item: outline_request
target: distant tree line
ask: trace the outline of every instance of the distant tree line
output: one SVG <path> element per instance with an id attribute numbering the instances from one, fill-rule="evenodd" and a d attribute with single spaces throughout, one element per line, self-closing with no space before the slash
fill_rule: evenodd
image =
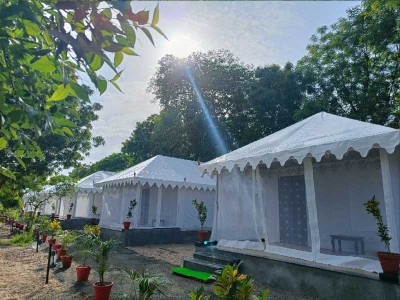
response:
<path id="1" fill-rule="evenodd" d="M 194 89 L 192 79 L 196 84 L 228 150 L 233 150 L 279 130 L 320 111 L 324 111 L 342 116 L 392 127 L 399 128 L 400 106 L 400 9 L 397 1 L 367 1 L 347 11 L 347 16 L 338 20 L 334 25 L 321 27 L 311 38 L 311 43 L 307 46 L 308 53 L 295 64 L 289 63 L 283 65 L 253 66 L 244 64 L 228 50 L 210 51 L 206 53 L 192 53 L 189 57 L 182 59 L 169 55 L 162 57 L 148 87 L 148 91 L 154 95 L 154 101 L 162 107 L 161 113 L 148 117 L 144 122 L 138 122 L 130 137 L 122 145 L 121 153 L 114 154 L 90 166 L 75 169 L 74 174 L 91 172 L 100 167 L 104 170 L 118 171 L 158 154 L 203 161 L 213 159 L 220 154 L 210 135 L 210 126 Z"/>

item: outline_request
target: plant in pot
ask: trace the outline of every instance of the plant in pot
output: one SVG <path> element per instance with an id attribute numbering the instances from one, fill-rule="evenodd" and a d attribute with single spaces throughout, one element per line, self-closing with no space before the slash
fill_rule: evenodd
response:
<path id="1" fill-rule="evenodd" d="M 127 214 L 126 219 L 129 220 L 131 219 L 133 215 L 132 213 L 133 209 L 137 206 L 137 202 L 136 199 L 130 201 L 130 205 L 128 209 L 128 213 Z M 130 227 L 131 222 L 129 221 L 125 221 L 123 222 L 124 230 L 128 230 Z"/>
<path id="2" fill-rule="evenodd" d="M 86 264 L 89 257 L 93 254 L 93 250 L 92 250 L 96 240 L 100 233 L 99 226 L 85 225 L 84 230 L 82 234 L 78 236 L 76 246 L 77 244 L 77 254 L 81 256 L 83 263 L 82 265 L 77 265 L 76 269 L 77 279 L 80 282 L 88 280 L 92 266 Z"/>
<path id="3" fill-rule="evenodd" d="M 73 256 L 69 253 L 70 246 L 74 244 L 77 238 L 76 234 L 66 230 L 61 236 L 62 240 L 61 245 L 61 249 L 57 249 L 57 256 L 60 257 L 62 264 L 64 268 L 67 268 L 71 266 Z"/>
<path id="4" fill-rule="evenodd" d="M 51 235 L 51 239 L 48 240 L 48 243 L 51 244 L 55 244 L 56 240 L 55 237 L 60 230 L 61 230 L 61 226 L 59 221 L 53 220 L 49 225 L 49 230 Z"/>
<path id="5" fill-rule="evenodd" d="M 51 214 L 51 218 L 55 218 L 56 214 L 55 212 L 56 208 L 56 204 L 53 202 L 51 205 L 51 207 L 53 212 Z"/>
<path id="6" fill-rule="evenodd" d="M 104 280 L 104 275 L 107 270 L 109 266 L 108 262 L 111 251 L 114 248 L 118 245 L 118 241 L 111 239 L 112 240 L 103 241 L 100 236 L 96 236 L 93 241 L 94 241 L 94 247 L 93 251 L 98 274 L 99 274 L 99 281 L 94 283 L 93 285 L 95 297 L 95 300 L 108 300 L 110 296 L 112 285 L 113 287 L 113 282 Z"/>
<path id="7" fill-rule="evenodd" d="M 200 221 L 201 228 L 198 232 L 199 241 L 202 242 L 208 239 L 208 231 L 206 230 L 204 230 L 204 223 L 206 222 L 207 218 L 207 208 L 203 201 L 197 201 L 197 199 L 195 199 L 191 201 L 197 211 L 199 221 Z"/>
<path id="8" fill-rule="evenodd" d="M 41 234 L 42 234 L 42 241 L 43 243 L 46 242 L 47 236 L 46 232 L 48 232 L 50 228 L 50 219 L 46 216 L 38 216 L 36 219 L 36 226 Z"/>
<path id="9" fill-rule="evenodd" d="M 96 224 L 96 219 L 98 207 L 94 204 L 93 204 L 91 208 L 92 209 L 92 213 L 93 217 L 91 219 L 91 224 L 94 224 L 92 225 Z"/>
<path id="10" fill-rule="evenodd" d="M 72 215 L 72 211 L 73 209 L 74 203 L 71 202 L 69 206 L 68 211 L 69 213 L 67 215 L 67 219 L 71 219 Z"/>
<path id="11" fill-rule="evenodd" d="M 400 254 L 396 253 L 392 253 L 390 250 L 390 242 L 392 238 L 390 237 L 388 227 L 384 224 L 379 205 L 379 201 L 377 201 L 375 195 L 368 202 L 364 204 L 368 213 L 372 215 L 375 219 L 377 223 L 378 229 L 377 233 L 381 240 L 384 244 L 388 252 L 377 252 L 377 255 L 384 273 L 394 274 L 398 274 L 400 261 Z"/>

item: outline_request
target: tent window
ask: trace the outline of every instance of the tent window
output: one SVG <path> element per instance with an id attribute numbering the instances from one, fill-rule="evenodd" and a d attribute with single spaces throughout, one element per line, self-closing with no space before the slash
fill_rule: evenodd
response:
<path id="1" fill-rule="evenodd" d="M 140 218 L 141 222 L 141 225 L 148 225 L 149 221 L 149 208 L 150 192 L 150 188 L 146 188 L 142 190 L 142 195 L 141 210 L 141 214 Z"/>
<path id="2" fill-rule="evenodd" d="M 280 242 L 286 244 L 301 246 L 308 246 L 307 223 L 307 210 L 306 205 L 305 184 L 304 175 L 298 176 L 287 176 L 279 177 L 278 181 L 279 201 L 279 212 L 280 234 Z"/>

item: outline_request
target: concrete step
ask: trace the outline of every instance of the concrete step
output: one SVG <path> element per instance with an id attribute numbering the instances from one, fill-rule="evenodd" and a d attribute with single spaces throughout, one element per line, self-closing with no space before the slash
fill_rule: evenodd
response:
<path id="1" fill-rule="evenodd" d="M 213 263 L 221 265 L 231 265 L 238 264 L 240 263 L 240 259 L 223 255 L 217 253 L 205 252 L 197 252 L 192 256 L 196 259 Z"/>
<path id="2" fill-rule="evenodd" d="M 189 259 L 184 259 L 183 266 L 183 267 L 198 271 L 207 272 L 213 274 L 215 274 L 217 270 L 222 270 L 224 267 L 224 265 L 201 260 L 194 258 L 187 258 Z"/>

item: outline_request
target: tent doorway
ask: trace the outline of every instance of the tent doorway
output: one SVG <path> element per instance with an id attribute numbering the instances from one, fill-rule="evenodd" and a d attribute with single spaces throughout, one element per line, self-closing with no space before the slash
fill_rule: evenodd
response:
<path id="1" fill-rule="evenodd" d="M 283 176 L 278 178 L 279 208 L 280 242 L 286 244 L 297 246 L 308 246 L 307 223 L 307 209 L 306 205 L 305 182 L 303 174 L 296 176 Z"/>
<path id="2" fill-rule="evenodd" d="M 149 211 L 150 193 L 150 188 L 146 188 L 142 190 L 141 209 L 140 221 L 142 226 L 147 226 L 149 222 Z"/>

